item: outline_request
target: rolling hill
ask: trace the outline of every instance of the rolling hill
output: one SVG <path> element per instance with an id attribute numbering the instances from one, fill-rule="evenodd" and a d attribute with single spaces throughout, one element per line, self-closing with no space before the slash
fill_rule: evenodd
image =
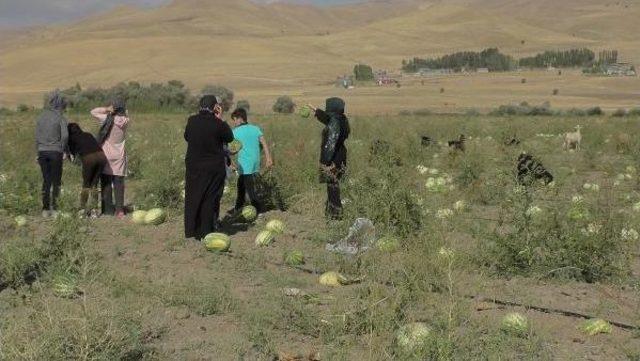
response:
<path id="1" fill-rule="evenodd" d="M 196 91 L 206 83 L 224 84 L 248 94 L 274 94 L 328 84 L 337 75 L 349 72 L 355 62 L 365 62 L 377 67 L 397 70 L 403 58 L 436 55 L 454 51 L 494 46 L 516 56 L 527 55 L 541 50 L 582 46 L 619 49 L 623 60 L 640 62 L 640 41 L 634 38 L 640 13 L 640 4 L 629 1 L 602 2 L 591 0 L 552 1 L 492 0 L 375 1 L 361 4 L 326 7 L 278 3 L 259 4 L 244 0 L 177 0 L 167 6 L 145 10 L 123 7 L 73 23 L 4 34 L 0 47 L 0 104 L 13 105 L 19 102 L 39 102 L 40 93 L 55 87 L 65 87 L 79 82 L 84 86 L 107 86 L 122 81 L 136 80 L 146 82 L 180 79 Z"/>

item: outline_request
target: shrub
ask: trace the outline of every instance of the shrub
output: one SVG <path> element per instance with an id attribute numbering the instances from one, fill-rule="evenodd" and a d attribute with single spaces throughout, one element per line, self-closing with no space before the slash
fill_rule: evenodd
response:
<path id="1" fill-rule="evenodd" d="M 525 84 L 527 82 L 526 78 L 522 78 L 521 81 L 522 84 Z"/>
<path id="2" fill-rule="evenodd" d="M 589 116 L 596 116 L 604 114 L 604 113 L 600 107 L 599 106 L 595 106 L 595 107 L 588 108 L 585 113 Z"/>
<path id="3" fill-rule="evenodd" d="M 16 107 L 16 111 L 19 113 L 22 113 L 27 112 L 32 109 L 31 108 L 31 107 L 25 104 L 20 104 Z"/>
<path id="4" fill-rule="evenodd" d="M 559 89 L 553 89 L 553 94 L 554 96 L 559 94 Z"/>
<path id="5" fill-rule="evenodd" d="M 239 100 L 236 104 L 236 108 L 239 109 L 245 109 L 248 113 L 250 110 L 250 103 L 246 100 Z"/>
<path id="6" fill-rule="evenodd" d="M 234 93 L 229 89 L 225 87 L 216 85 L 206 85 L 201 91 L 201 95 L 214 95 L 218 97 L 221 102 L 221 106 L 225 112 L 230 110 L 233 105 Z"/>
<path id="7" fill-rule="evenodd" d="M 571 116 L 586 116 L 587 114 L 585 110 L 577 108 L 572 108 L 565 112 L 566 115 Z"/>
<path id="8" fill-rule="evenodd" d="M 640 116 L 640 107 L 636 107 L 629 110 L 628 115 L 631 116 Z"/>
<path id="9" fill-rule="evenodd" d="M 613 111 L 612 116 L 615 117 L 623 117 L 627 115 L 627 113 L 626 109 L 620 108 L 619 108 L 614 112 Z"/>
<path id="10" fill-rule="evenodd" d="M 353 70 L 355 78 L 358 81 L 370 81 L 374 80 L 374 76 L 372 68 L 368 65 L 364 64 L 358 64 L 354 66 L 354 70 Z"/>
<path id="11" fill-rule="evenodd" d="M 276 101 L 273 106 L 272 108 L 274 112 L 288 114 L 293 113 L 296 105 L 293 101 L 289 96 L 280 96 Z"/>

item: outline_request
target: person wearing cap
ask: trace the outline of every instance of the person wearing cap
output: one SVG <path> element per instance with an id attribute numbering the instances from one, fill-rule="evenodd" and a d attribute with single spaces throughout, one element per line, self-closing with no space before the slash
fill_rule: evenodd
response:
<path id="1" fill-rule="evenodd" d="M 127 113 L 125 104 L 123 100 L 115 99 L 108 107 L 99 107 L 91 110 L 91 115 L 100 122 L 100 129 L 96 138 L 107 159 L 107 164 L 104 166 L 101 177 L 102 209 L 102 214 L 109 215 L 114 215 L 120 219 L 125 218 L 124 205 L 125 184 L 124 181 L 127 170 L 127 157 L 125 145 L 126 141 L 126 133 L 130 120 Z M 115 197 L 115 207 L 114 204 L 114 195 Z"/>
<path id="2" fill-rule="evenodd" d="M 318 109 L 309 104 L 309 107 L 315 112 L 315 116 L 324 126 L 322 134 L 322 139 L 320 157 L 320 181 L 327 184 L 327 198 L 325 214 L 329 219 L 339 219 L 342 212 L 342 205 L 340 195 L 340 181 L 346 171 L 347 159 L 347 151 L 345 143 L 350 133 L 350 128 L 348 119 L 345 115 L 345 103 L 342 99 L 335 97 L 326 99 L 325 111 Z"/>
<path id="3" fill-rule="evenodd" d="M 184 137 L 187 144 L 187 151 L 185 159 L 185 206 L 184 219 L 185 237 L 201 240 L 208 234 L 217 231 L 220 207 L 226 176 L 226 159 L 225 144 L 232 142 L 234 138 L 232 130 L 226 122 L 221 119 L 222 109 L 214 95 L 204 95 L 200 101 L 200 111 L 196 114 L 189 117 L 185 128 Z"/>
<path id="4" fill-rule="evenodd" d="M 57 210 L 57 200 L 60 194 L 63 164 L 63 160 L 68 152 L 68 122 L 63 113 L 66 109 L 67 103 L 60 92 L 56 90 L 48 96 L 45 108 L 36 121 L 35 133 L 37 156 L 37 160 L 41 169 L 43 181 L 42 188 L 42 217 L 54 216 Z"/>

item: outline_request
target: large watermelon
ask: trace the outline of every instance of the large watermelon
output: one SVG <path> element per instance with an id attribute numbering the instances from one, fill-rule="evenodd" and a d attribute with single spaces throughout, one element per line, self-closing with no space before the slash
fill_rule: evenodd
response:
<path id="1" fill-rule="evenodd" d="M 255 207 L 251 206 L 246 206 L 242 208 L 241 214 L 242 218 L 247 222 L 252 222 L 256 220 L 257 216 L 257 210 Z"/>
<path id="2" fill-rule="evenodd" d="M 301 107 L 300 107 L 298 112 L 300 116 L 304 118 L 308 118 L 311 114 L 311 109 L 307 106 L 303 106 Z"/>
<path id="3" fill-rule="evenodd" d="M 319 283 L 326 286 L 337 287 L 348 283 L 347 278 L 337 272 L 333 271 L 329 271 L 322 274 L 319 278 Z"/>
<path id="4" fill-rule="evenodd" d="M 383 237 L 376 242 L 376 247 L 380 250 L 384 252 L 393 252 L 399 249 L 400 247 L 400 243 L 397 238 L 389 237 Z"/>
<path id="5" fill-rule="evenodd" d="M 230 153 L 234 154 L 238 153 L 242 148 L 243 147 L 241 142 L 236 139 L 235 139 L 228 145 Z"/>
<path id="6" fill-rule="evenodd" d="M 230 238 L 228 235 L 221 233 L 211 233 L 204 237 L 203 242 L 207 250 L 214 252 L 225 252 L 229 250 L 230 246 Z"/>
<path id="7" fill-rule="evenodd" d="M 145 216 L 145 222 L 146 224 L 157 225 L 162 224 L 166 219 L 166 214 L 163 209 L 157 208 L 155 208 L 148 211 Z"/>
<path id="8" fill-rule="evenodd" d="M 580 328 L 584 333 L 591 336 L 595 335 L 599 333 L 611 333 L 612 327 L 610 323 L 602 319 L 592 319 L 584 321 Z"/>
<path id="9" fill-rule="evenodd" d="M 284 263 L 290 266 L 299 266 L 305 263 L 304 256 L 303 252 L 302 252 L 298 250 L 291 250 L 293 251 L 286 252 L 284 255 Z"/>
<path id="10" fill-rule="evenodd" d="M 143 210 L 137 210 L 133 212 L 131 218 L 133 223 L 138 224 L 143 224 L 147 221 L 146 220 L 147 211 Z"/>
<path id="11" fill-rule="evenodd" d="M 275 234 L 272 232 L 268 230 L 264 230 L 257 234 L 255 241 L 255 244 L 259 246 L 267 246 L 273 242 L 275 238 Z"/>
<path id="12" fill-rule="evenodd" d="M 270 231 L 277 235 L 282 234 L 283 234 L 286 228 L 286 227 L 283 221 L 276 219 L 272 219 L 274 220 L 271 220 L 267 223 L 265 228 Z"/>
<path id="13" fill-rule="evenodd" d="M 78 291 L 75 279 L 69 276 L 59 276 L 55 278 L 53 288 L 54 295 L 64 298 L 72 298 L 77 297 Z"/>

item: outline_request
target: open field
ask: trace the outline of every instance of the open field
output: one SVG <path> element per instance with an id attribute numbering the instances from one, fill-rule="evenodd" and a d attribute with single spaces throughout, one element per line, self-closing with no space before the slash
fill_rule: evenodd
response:
<path id="1" fill-rule="evenodd" d="M 287 94 L 315 101 L 337 91 L 331 84 L 336 77 L 350 73 L 358 61 L 394 72 L 400 68 L 402 60 L 416 56 L 431 57 L 454 52 L 495 47 L 517 58 L 549 50 L 588 47 L 594 50 L 619 49 L 620 61 L 640 63 L 640 45 L 636 36 L 640 5 L 631 1 L 602 2 L 594 0 L 542 1 L 466 0 L 436 1 L 386 1 L 322 8 L 281 4 L 260 5 L 244 0 L 222 0 L 214 1 L 178 0 L 168 6 L 145 10 L 122 8 L 74 23 L 32 29 L 6 34 L 0 42 L 0 106 L 14 107 L 20 103 L 40 105 L 42 94 L 54 88 L 66 88 L 79 82 L 83 87 L 108 87 L 122 81 L 159 82 L 175 79 L 183 81 L 196 94 L 205 84 L 219 84 L 233 89 L 240 98 L 249 98 L 260 110 L 269 109 L 276 96 Z M 607 109 L 638 106 L 639 78 L 589 78 L 567 70 L 563 76 L 553 76 L 544 72 L 456 76 L 425 80 L 426 86 L 417 88 L 412 80 L 400 79 L 403 89 L 357 89 L 346 94 L 353 110 L 361 114 L 397 113 L 404 108 L 432 108 L 439 111 L 461 110 L 466 107 L 487 108 L 515 101 L 549 100 L 557 108 L 598 105 Z M 521 78 L 527 78 L 527 84 L 520 84 Z M 557 87 L 559 95 L 550 96 Z"/>
<path id="2" fill-rule="evenodd" d="M 182 135 L 186 114 L 134 114 L 127 142 L 132 175 L 128 178 L 127 201 L 138 207 L 162 206 L 169 212 L 168 222 L 158 226 L 142 226 L 105 217 L 92 221 L 61 218 L 53 222 L 38 219 L 39 170 L 33 159 L 33 113 L 4 116 L 0 121 L 0 233 L 0 359 L 217 360 L 640 360 L 640 242 L 631 230 L 640 231 L 640 142 L 635 135 L 640 124 L 639 117 L 504 117 L 445 115 L 423 116 L 364 116 L 351 111 L 352 135 L 348 142 L 350 171 L 344 183 L 345 220 L 327 223 L 323 220 L 324 189 L 317 182 L 316 168 L 321 126 L 295 116 L 256 115 L 253 120 L 262 126 L 274 152 L 275 167 L 267 176 L 284 210 L 272 210 L 254 224 L 225 224 L 225 231 L 232 236 L 231 254 L 216 254 L 183 239 L 181 187 L 185 146 Z M 392 253 L 374 249 L 356 257 L 343 257 L 324 251 L 325 242 L 341 238 L 356 217 L 368 217 L 375 223 L 378 234 L 399 238 L 400 248 Z M 553 186 L 535 186 L 529 192 L 515 185 L 515 162 L 523 149 L 536 156 L 555 175 Z M 394 115 L 396 108 L 384 108 L 387 99 L 403 99 L 402 109 L 423 106 L 405 90 L 422 86 L 417 84 L 397 89 L 355 89 Z M 414 321 L 425 322 L 432 331 L 424 344 L 410 352 L 398 345 L 394 336 L 401 326 Z M 584 320 L 573 315 L 513 305 L 508 302 L 583 314 L 620 323 L 611 333 L 588 336 L 577 329 Z M 62 207 L 73 215 L 80 187 L 79 168 L 65 163 Z M 253 240 L 268 219 L 284 219 L 288 230 L 267 248 L 256 247 Z M 528 317 L 531 327 L 521 335 L 500 330 L 502 316 L 514 310 Z M 320 271 L 333 270 L 361 279 L 359 283 L 333 288 L 317 284 Z M 445 142 L 462 133 L 468 136 L 466 153 L 452 153 L 445 145 L 420 146 L 420 134 Z M 581 152 L 563 152 L 560 135 L 578 124 L 584 126 Z M 72 299 L 56 297 L 53 290 L 59 276 L 74 276 L 82 294 Z M 282 265 L 283 253 L 294 248 L 305 252 L 306 264 L 298 269 Z M 372 158 L 368 149 L 374 139 L 385 139 L 392 144 L 391 152 Z M 87 115 L 70 114 L 70 119 L 93 131 L 94 124 Z M 357 96 L 348 94 L 348 108 L 364 109 Z M 429 178 L 442 177 L 445 187 L 426 187 Z M 222 209 L 230 208 L 235 193 L 231 184 Z M 12 217 L 24 213 L 29 225 L 17 227 Z M 502 145 L 513 134 L 523 141 L 517 146 Z M 282 289 L 296 287 L 305 295 L 286 296 Z M 521 85 L 544 90 L 535 80 Z M 324 93 L 310 93 L 308 99 L 319 99 Z M 458 102 L 465 97 L 457 94 L 448 101 Z"/>

